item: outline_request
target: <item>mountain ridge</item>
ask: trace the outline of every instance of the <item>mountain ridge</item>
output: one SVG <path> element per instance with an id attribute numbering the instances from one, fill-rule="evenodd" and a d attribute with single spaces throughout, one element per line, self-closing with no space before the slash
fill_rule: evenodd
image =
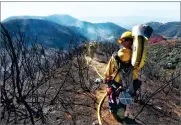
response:
<path id="1" fill-rule="evenodd" d="M 28 20 L 35 20 L 39 20 L 39 22 L 44 21 L 42 22 L 46 21 L 49 23 L 56 23 L 56 24 L 58 28 L 55 29 L 60 33 L 60 32 L 69 36 L 69 31 L 65 30 L 64 32 L 64 26 L 69 29 L 71 29 L 70 31 L 79 36 L 85 40 L 90 41 L 117 41 L 117 40 L 123 32 L 128 31 L 128 29 L 126 29 L 112 22 L 94 23 L 80 20 L 67 14 L 52 14 L 54 15 L 44 16 L 13 16 L 8 18 L 2 21 L 4 22 L 1 23 L 5 23 L 9 22 L 9 23 L 14 20 L 18 20 L 23 23 L 25 23 L 27 19 Z M 180 22 L 176 21 L 164 23 L 156 22 L 152 21 L 147 23 L 146 24 L 152 27 L 154 32 L 151 38 L 152 38 L 150 43 L 156 43 L 166 39 L 180 38 L 181 36 L 181 31 L 180 26 L 181 26 Z M 46 25 L 44 25 L 43 29 L 46 30 Z M 61 36 L 59 39 L 62 39 Z M 40 25 L 41 27 L 41 23 L 39 23 Z M 32 27 L 33 29 L 33 25 L 31 25 Z M 56 36 L 57 38 L 58 40 L 58 36 Z M 54 24 L 49 24 L 52 25 Z"/>
<path id="2" fill-rule="evenodd" d="M 38 19 L 16 19 L 3 23 L 2 23 L 9 32 L 13 32 L 18 33 L 18 30 L 20 29 L 21 32 L 26 32 L 26 35 L 31 38 L 36 38 L 38 35 L 38 40 L 48 46 L 53 47 L 57 46 L 58 47 L 67 48 L 68 46 L 68 42 L 72 39 L 73 39 L 80 42 L 81 41 L 88 40 L 82 34 L 78 33 L 74 33 L 74 31 L 69 27 L 58 24 L 50 21 Z M 71 37 L 75 36 L 74 37 L 74 38 Z M 18 28 L 19 26 L 19 29 Z M 75 34 L 77 35 L 74 35 Z"/>

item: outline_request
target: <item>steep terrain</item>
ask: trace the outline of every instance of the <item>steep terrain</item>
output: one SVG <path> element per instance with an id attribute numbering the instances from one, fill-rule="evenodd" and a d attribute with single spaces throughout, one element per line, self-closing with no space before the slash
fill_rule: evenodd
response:
<path id="1" fill-rule="evenodd" d="M 138 125 L 139 122 L 139 124 L 154 125 L 167 125 L 165 124 L 174 125 L 178 125 L 179 123 L 179 117 L 181 116 L 180 109 L 181 111 L 181 107 L 179 105 L 180 100 L 179 97 L 180 97 L 179 90 L 175 89 L 173 89 L 172 92 L 165 96 L 166 95 L 162 92 L 161 92 L 152 98 L 150 102 L 139 115 L 136 120 L 138 122 L 137 123 L 133 122 L 132 118 L 140 112 L 143 105 L 140 105 L 136 103 L 130 105 L 128 111 L 130 119 L 127 119 L 126 123 L 136 124 Z M 101 109 L 102 119 L 103 124 L 108 125 L 112 125 L 112 124 L 116 125 L 120 125 L 113 117 L 111 113 L 109 111 L 107 99 L 106 99 Z M 142 88 L 142 92 L 145 93 L 149 94 L 154 93 L 157 88 L 159 88 L 159 85 L 155 83 L 154 85 L 153 81 L 146 80 L 147 81 L 147 82 L 143 82 Z M 106 91 L 105 90 L 105 86 L 103 85 L 101 85 L 99 89 L 98 89 L 96 93 L 98 101 L 102 98 Z M 100 73 L 103 74 L 104 69 L 106 65 L 95 61 L 93 61 L 92 64 L 93 65 L 97 68 Z M 146 79 L 141 79 L 144 81 Z"/>
<path id="2" fill-rule="evenodd" d="M 125 122 L 135 124 L 132 119 L 134 116 L 138 116 L 137 117 L 136 121 L 140 124 L 153 125 L 167 125 L 165 124 L 174 125 L 178 125 L 179 123 L 179 119 L 181 115 L 180 96 L 180 77 L 178 77 L 173 81 L 169 84 L 171 85 L 164 88 L 165 89 L 159 91 L 158 90 L 159 88 L 165 84 L 167 84 L 168 80 L 162 80 L 161 81 L 162 77 L 169 79 L 176 77 L 179 73 L 180 63 L 180 50 L 181 45 L 179 41 L 175 41 L 175 42 L 168 41 L 167 43 L 151 45 L 148 50 L 148 59 L 144 69 L 142 73 L 144 73 L 139 77 L 142 81 L 142 99 L 146 99 L 151 96 L 157 91 L 159 92 L 154 95 L 146 106 L 135 103 L 129 106 L 128 112 L 131 119 L 126 119 L 128 120 Z M 109 125 L 113 124 L 118 125 L 120 124 L 116 122 L 113 117 L 109 111 L 107 99 L 106 99 L 103 105 L 101 111 L 102 117 L 102 121 L 105 125 Z M 100 59 L 94 58 L 94 59 L 91 64 L 93 65 L 99 74 L 103 75 L 103 73 L 105 70 L 107 64 L 106 63 L 102 63 Z M 105 90 L 106 85 L 102 84 L 101 85 L 97 91 L 96 94 L 98 101 L 100 101 L 106 91 Z M 174 67 L 170 67 L 166 65 L 169 61 L 170 62 L 176 66 Z M 96 77 L 100 77 L 99 75 Z M 171 48 L 171 50 L 168 49 Z M 174 54 L 175 56 L 172 55 Z"/>

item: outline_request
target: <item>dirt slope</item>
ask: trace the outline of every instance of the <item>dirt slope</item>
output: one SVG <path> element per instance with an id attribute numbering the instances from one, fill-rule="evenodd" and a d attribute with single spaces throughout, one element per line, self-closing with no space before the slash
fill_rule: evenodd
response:
<path id="1" fill-rule="evenodd" d="M 178 89 L 174 89 L 167 95 L 165 95 L 162 91 L 157 94 L 150 100 L 149 105 L 150 106 L 145 106 L 145 107 L 142 112 L 137 116 L 138 120 L 137 120 L 140 124 L 153 125 L 179 125 L 180 121 L 181 111 L 180 101 L 181 101 L 180 97 L 180 93 Z M 106 98 L 102 107 L 101 111 L 103 124 L 108 125 L 120 125 L 120 123 L 116 122 L 113 117 L 111 113 L 109 113 L 108 108 L 107 100 Z M 147 81 L 142 83 L 142 92 L 145 98 L 155 91 L 159 86 L 158 84 L 150 80 L 146 80 Z M 99 62 L 95 59 L 93 59 L 90 66 L 97 72 L 101 75 L 103 75 L 105 68 L 107 64 Z M 143 106 L 135 103 L 130 105 L 128 110 L 129 116 L 130 118 L 134 118 L 135 115 L 137 115 Z M 98 101 L 98 103 L 105 93 L 105 85 L 101 84 L 99 88 L 96 92 L 96 96 Z M 145 81 L 144 77 L 141 77 L 142 81 Z M 99 77 L 99 75 L 96 76 Z M 95 116 L 97 115 L 96 113 Z"/>

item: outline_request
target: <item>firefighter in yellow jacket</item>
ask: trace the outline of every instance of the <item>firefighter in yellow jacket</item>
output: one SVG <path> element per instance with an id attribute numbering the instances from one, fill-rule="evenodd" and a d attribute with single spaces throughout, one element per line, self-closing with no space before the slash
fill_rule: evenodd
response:
<path id="1" fill-rule="evenodd" d="M 118 55 L 120 58 L 120 60 L 126 63 L 127 63 L 131 60 L 132 48 L 131 49 L 133 42 L 132 33 L 128 31 L 124 33 L 123 33 L 121 37 L 118 41 L 123 47 L 124 48 L 122 48 L 118 51 Z M 114 57 L 112 56 L 108 63 L 107 67 L 106 68 L 106 72 L 104 74 L 106 79 L 111 79 L 111 77 L 115 76 L 116 72 L 116 71 L 118 68 L 117 63 Z M 133 80 L 136 80 L 138 77 L 139 73 L 139 69 L 134 69 L 133 76 Z M 115 81 L 120 82 L 120 75 L 117 74 L 116 79 L 115 77 Z"/>
<path id="2" fill-rule="evenodd" d="M 131 65 L 130 60 L 131 62 L 132 48 L 133 40 L 132 33 L 128 31 L 127 31 L 123 33 L 118 41 L 122 46 L 122 48 L 118 51 L 117 56 L 119 57 L 120 61 L 124 63 L 126 66 L 126 64 Z M 126 105 L 119 102 L 120 103 L 117 103 L 116 98 L 118 97 L 117 93 L 113 92 L 113 91 L 109 86 L 107 89 L 108 96 L 109 94 L 108 98 L 110 110 L 117 121 L 120 121 L 126 117 L 124 115 L 126 110 Z M 117 61 L 114 56 L 112 56 L 109 61 L 104 74 L 105 76 L 105 81 L 108 83 L 112 80 L 114 79 L 115 82 L 119 84 L 121 84 L 121 77 L 119 72 L 118 74 L 118 65 Z M 135 68 L 137 69 L 133 69 L 132 74 L 132 78 L 135 92 L 134 93 L 132 96 L 136 95 L 135 94 L 135 93 L 141 85 L 141 83 L 138 79 L 139 71 L 139 69 Z M 119 87 L 119 86 L 120 85 L 116 86 Z"/>

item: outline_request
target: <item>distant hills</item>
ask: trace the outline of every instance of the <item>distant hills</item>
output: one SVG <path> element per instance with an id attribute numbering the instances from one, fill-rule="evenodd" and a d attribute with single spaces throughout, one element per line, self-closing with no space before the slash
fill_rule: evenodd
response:
<path id="1" fill-rule="evenodd" d="M 181 22 L 172 22 L 164 23 L 154 22 L 150 22 L 146 24 L 150 26 L 154 29 L 154 33 L 157 34 L 158 34 L 166 38 L 177 38 L 179 37 L 180 39 L 181 35 Z"/>
<path id="2" fill-rule="evenodd" d="M 88 39 L 81 34 L 77 32 L 76 33 L 75 35 L 74 31 L 69 27 L 65 26 L 55 23 L 46 20 L 30 19 L 14 19 L 3 23 L 6 29 L 11 33 L 13 32 L 18 33 L 19 28 L 20 30 L 20 31 L 25 33 L 25 35 L 32 39 L 38 38 L 37 39 L 37 41 L 47 46 L 52 47 L 58 47 L 67 48 L 69 43 L 71 40 L 80 41 L 80 42 Z"/>
<path id="3" fill-rule="evenodd" d="M 150 23 L 145 23 L 150 26 L 154 29 L 154 31 L 152 36 L 149 40 L 150 45 L 151 44 L 154 43 L 158 43 L 164 40 L 168 39 L 172 39 L 181 38 L 181 22 L 170 22 L 166 23 L 152 22 L 148 22 Z"/>
<path id="4" fill-rule="evenodd" d="M 20 29 L 29 33 L 30 37 L 40 36 L 38 38 L 42 40 L 40 41 L 45 41 L 45 44 L 49 46 L 54 46 L 52 45 L 59 46 L 65 46 L 65 44 L 68 44 L 68 41 L 73 34 L 77 37 L 76 40 L 89 41 L 95 41 L 93 40 L 100 41 L 113 41 L 117 40 L 120 35 L 121 34 L 127 30 L 115 24 L 110 22 L 104 23 L 93 23 L 82 21 L 79 20 L 68 15 L 52 15 L 50 16 L 45 17 L 37 16 L 26 16 L 12 17 L 8 18 L 2 22 L 8 29 L 15 30 L 17 27 L 17 23 L 21 27 Z"/>
<path id="5" fill-rule="evenodd" d="M 81 21 L 69 15 L 64 14 L 60 15 L 56 14 L 55 15 L 45 16 L 12 16 L 3 20 L 3 22 L 7 22 L 11 20 L 18 19 L 31 19 L 46 20 L 50 21 L 63 25 L 72 26 L 76 26 L 76 23 L 77 25 L 80 21 L 81 23 Z"/>
<path id="6" fill-rule="evenodd" d="M 6 19 L 2 22 L 8 29 L 15 30 L 17 26 L 18 25 L 19 25 L 21 30 L 28 33 L 30 37 L 34 38 L 32 37 L 38 36 L 39 40 L 40 40 L 45 44 L 49 46 L 58 46 L 67 47 L 68 43 L 73 35 L 74 33 L 74 40 L 79 41 L 116 41 L 120 36 L 123 32 L 127 31 L 128 30 L 116 24 L 110 22 L 102 23 L 94 23 L 83 21 L 81 21 L 69 15 L 51 15 L 49 16 L 16 16 L 10 17 Z M 149 22 L 145 24 L 147 24 L 151 26 L 154 30 L 154 35 L 151 37 L 156 38 L 176 38 L 181 37 L 181 23 L 179 22 L 170 22 L 163 24 L 164 23 L 154 22 Z M 154 38 L 153 40 L 153 44 L 155 42 Z M 162 39 L 158 39 L 156 40 L 160 40 Z"/>
<path id="7" fill-rule="evenodd" d="M 92 41 L 93 40 L 97 40 L 101 41 L 108 40 L 112 41 L 118 38 L 123 32 L 127 30 L 127 29 L 121 27 L 115 24 L 110 22 L 104 23 L 92 23 L 84 21 L 81 21 L 71 16 L 67 15 L 51 15 L 49 16 L 44 16 L 46 17 L 40 16 L 16 16 L 10 17 L 4 20 L 3 22 L 7 22 L 14 19 L 31 19 L 46 20 L 51 21 L 58 24 L 71 27 L 71 29 L 75 32 L 79 32 L 84 35 L 87 39 Z"/>

